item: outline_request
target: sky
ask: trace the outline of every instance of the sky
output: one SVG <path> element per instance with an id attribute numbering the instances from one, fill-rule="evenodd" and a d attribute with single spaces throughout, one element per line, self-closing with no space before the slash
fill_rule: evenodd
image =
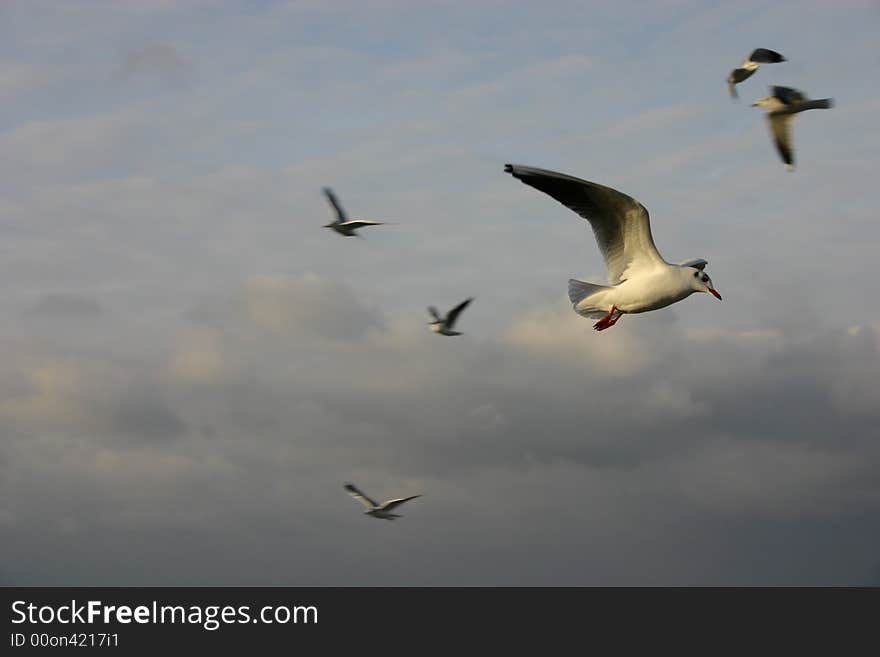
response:
<path id="1" fill-rule="evenodd" d="M 869 201 L 880 164 L 880 134 L 877 130 L 880 6 L 870 0 L 748 2 L 659 1 L 654 3 L 359 0 L 264 2 L 10 1 L 0 3 L 0 214 L 0 581 L 8 585 L 877 585 L 880 563 L 880 325 L 877 209 Z M 646 205 L 660 252 L 672 263 L 702 256 L 724 302 L 699 294 L 662 311 L 627 317 L 600 335 L 570 309 L 567 279 L 604 280 L 604 266 L 586 221 L 502 171 L 507 161 L 558 170 L 619 189 Z M 798 171 L 787 173 L 769 138 L 761 109 L 749 107 L 775 83 L 836 100 L 833 110 L 800 114 L 793 127 Z M 320 188 L 331 185 L 352 216 L 394 223 L 346 240 L 322 227 L 331 217 Z M 349 480 L 377 499 L 420 494 L 394 523 L 372 519 L 341 488 Z M 790 61 L 763 67 L 729 100 L 724 78 L 755 46 L 780 50 Z M 460 319 L 461 338 L 431 335 L 426 306 L 448 309 L 470 295 L 477 298 Z"/>

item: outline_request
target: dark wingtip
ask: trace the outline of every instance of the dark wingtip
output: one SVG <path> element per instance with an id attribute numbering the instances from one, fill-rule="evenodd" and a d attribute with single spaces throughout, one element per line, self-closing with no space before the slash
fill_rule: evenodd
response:
<path id="1" fill-rule="evenodd" d="M 513 173 L 513 165 L 508 163 L 504 165 L 504 171 L 507 173 Z"/>

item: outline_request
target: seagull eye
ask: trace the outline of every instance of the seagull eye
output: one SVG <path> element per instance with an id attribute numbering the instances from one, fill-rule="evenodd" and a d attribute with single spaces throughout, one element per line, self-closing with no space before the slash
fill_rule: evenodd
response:
<path id="1" fill-rule="evenodd" d="M 699 275 L 699 271 L 695 271 L 694 273 L 694 277 L 698 277 Z"/>

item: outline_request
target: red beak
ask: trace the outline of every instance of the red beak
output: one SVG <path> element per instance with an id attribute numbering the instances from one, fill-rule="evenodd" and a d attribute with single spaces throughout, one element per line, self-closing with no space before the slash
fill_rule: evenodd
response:
<path id="1" fill-rule="evenodd" d="M 710 293 L 719 300 L 723 300 L 721 296 L 715 289 L 711 288 L 707 288 L 709 292 Z"/>

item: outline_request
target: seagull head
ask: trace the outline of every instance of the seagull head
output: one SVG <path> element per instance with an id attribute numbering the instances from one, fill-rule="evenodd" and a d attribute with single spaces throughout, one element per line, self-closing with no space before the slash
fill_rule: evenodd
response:
<path id="1" fill-rule="evenodd" d="M 688 268 L 692 270 L 691 279 L 693 289 L 698 292 L 702 292 L 710 294 L 719 300 L 723 300 L 721 296 L 715 289 L 711 279 L 708 274 L 701 270 L 693 267 Z"/>
<path id="2" fill-rule="evenodd" d="M 775 97 L 770 96 L 766 96 L 768 97 L 763 97 L 759 99 L 752 104 L 752 107 L 769 107 L 774 104 Z"/>

